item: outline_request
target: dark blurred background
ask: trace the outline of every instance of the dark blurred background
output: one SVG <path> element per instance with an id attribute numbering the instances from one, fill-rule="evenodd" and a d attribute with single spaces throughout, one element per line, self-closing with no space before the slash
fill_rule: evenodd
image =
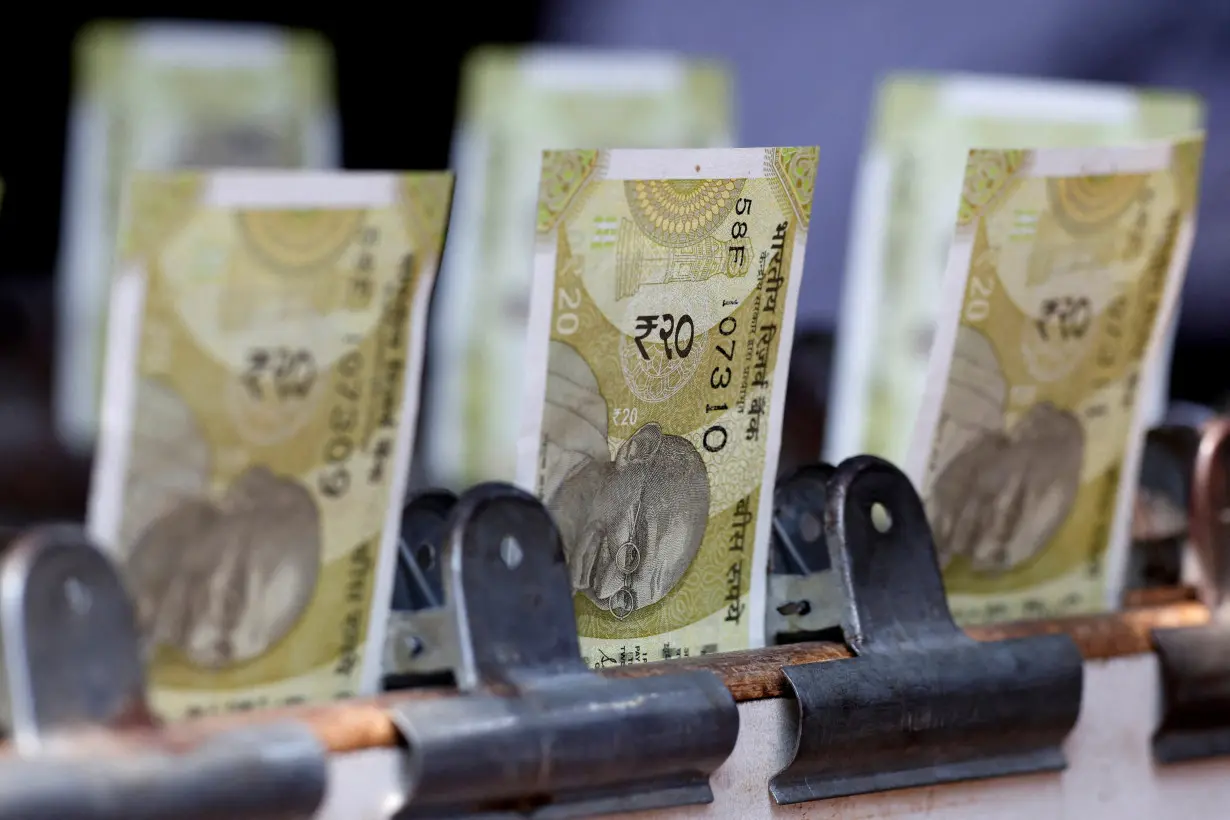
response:
<path id="1" fill-rule="evenodd" d="M 1186 288 L 1171 384 L 1172 398 L 1219 404 L 1230 384 L 1230 281 L 1230 235 L 1218 228 L 1230 215 L 1230 140 L 1230 2 L 1222 0 L 1035 0 L 1026 4 L 987 0 L 863 0 L 854 4 L 805 0 L 550 0 L 441 5 L 287 4 L 253 0 L 247 3 L 111 4 L 7 8 L 0 57 L 0 93 L 6 101 L 0 139 L 0 173 L 6 188 L 0 211 L 0 497 L 35 516 L 81 516 L 88 482 L 88 461 L 60 452 L 50 431 L 53 310 L 73 38 L 87 20 L 158 18 L 270 23 L 317 30 L 334 48 L 345 167 L 357 169 L 427 169 L 447 166 L 461 58 L 478 44 L 543 42 L 662 50 L 725 58 L 736 71 L 740 145 L 820 144 L 822 152 L 799 321 L 787 432 L 800 454 L 818 451 L 828 377 L 828 338 L 837 308 L 854 175 L 876 82 L 885 72 L 908 69 L 1016 74 L 1177 88 L 1198 92 L 1207 100 L 1209 133 L 1199 234 Z"/>

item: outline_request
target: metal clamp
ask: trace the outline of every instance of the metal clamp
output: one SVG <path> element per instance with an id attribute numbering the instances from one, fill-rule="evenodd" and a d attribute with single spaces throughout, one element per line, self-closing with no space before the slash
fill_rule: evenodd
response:
<path id="1" fill-rule="evenodd" d="M 827 484 L 835 469 L 830 464 L 818 464 L 802 467 L 776 483 L 767 584 L 766 643 L 770 645 L 796 643 L 806 641 L 839 641 L 842 605 L 841 592 L 824 537 L 824 514 Z"/>
<path id="2" fill-rule="evenodd" d="M 443 609 L 443 547 L 448 517 L 457 502 L 457 496 L 448 490 L 432 489 L 416 493 L 405 505 L 402 512 L 393 599 L 383 650 L 384 689 L 395 690 L 430 684 L 451 684 L 453 662 L 448 618 Z"/>
<path id="3" fill-rule="evenodd" d="M 452 669 L 461 695 L 409 700 L 390 708 L 407 746 L 405 772 L 409 801 L 398 818 L 497 817 L 564 818 L 712 802 L 708 776 L 729 756 L 737 739 L 739 719 L 733 698 L 717 676 L 707 671 L 686 671 L 632 679 L 608 678 L 588 670 L 581 659 L 570 584 L 558 531 L 544 507 L 530 495 L 506 485 L 486 483 L 464 493 L 451 513 L 443 552 L 444 612 L 451 627 Z"/>
<path id="4" fill-rule="evenodd" d="M 1203 425 L 1194 461 L 1189 518 L 1189 542 L 1200 568 L 1199 590 L 1201 598 L 1210 608 L 1213 620 L 1206 626 L 1153 630 L 1152 637 L 1160 672 L 1160 721 L 1152 739 L 1153 756 L 1160 763 L 1170 763 L 1230 754 L 1230 418 L 1216 418 Z"/>
<path id="5" fill-rule="evenodd" d="M 843 589 L 842 626 L 846 643 L 857 657 L 783 668 L 800 706 L 797 740 L 792 762 L 769 782 L 772 796 L 781 804 L 972 779 L 1062 769 L 1067 765 L 1059 745 L 1077 720 L 1082 692 L 1082 656 L 1065 634 L 979 644 L 955 626 L 950 614 L 923 505 L 906 476 L 886 461 L 862 455 L 840 464 L 826 486 L 825 534 L 832 562 Z"/>
<path id="6" fill-rule="evenodd" d="M 154 722 L 146 703 L 143 667 L 132 606 L 114 566 L 73 526 L 52 526 L 34 529 L 14 540 L 0 563 L 0 656 L 3 666 L 0 714 L 16 755 L 0 757 L 0 820 L 286 820 L 310 817 L 324 800 L 327 764 L 322 747 L 305 725 L 276 725 L 221 734 L 186 752 L 126 743 L 108 730 L 153 728 Z"/>

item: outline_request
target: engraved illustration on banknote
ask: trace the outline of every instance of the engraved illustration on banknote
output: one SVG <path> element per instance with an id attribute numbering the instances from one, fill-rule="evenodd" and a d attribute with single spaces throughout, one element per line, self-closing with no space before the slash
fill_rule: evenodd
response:
<path id="1" fill-rule="evenodd" d="M 936 542 L 954 615 L 964 623 L 1098 611 L 1118 601 L 1146 412 L 1142 384 L 1159 353 L 1176 307 L 1193 235 L 1202 139 L 1107 148 L 971 151 L 964 180 L 935 351 L 910 463 L 920 486 Z"/>
<path id="2" fill-rule="evenodd" d="M 709 514 L 709 490 L 706 466 L 693 442 L 681 436 L 664 433 L 658 422 L 645 422 L 620 446 L 613 459 L 609 453 L 607 420 L 610 412 L 593 371 L 576 350 L 563 342 L 551 341 L 544 427 L 552 434 L 544 443 L 543 496 L 560 529 L 574 592 L 584 593 L 596 606 L 623 621 L 640 607 L 656 603 L 677 583 L 699 552 Z"/>
<path id="3" fill-rule="evenodd" d="M 776 465 L 784 385 L 800 270 L 818 153 L 815 147 L 692 151 L 549 151 L 544 154 L 529 346 L 537 372 L 530 371 L 519 451 L 519 480 L 542 496 L 560 528 L 576 599 L 579 634 L 589 663 L 601 666 L 744 648 L 763 639 L 763 568 L 767 558 L 768 508 Z"/>
<path id="4" fill-rule="evenodd" d="M 149 665 L 152 704 L 161 715 L 179 716 L 342 697 L 375 689 L 398 534 L 399 499 L 404 494 L 415 425 L 427 310 L 449 205 L 451 174 L 230 172 L 137 174 L 130 189 L 111 310 L 102 429 L 89 510 L 89 529 L 121 566 L 132 592 Z"/>
<path id="5" fill-rule="evenodd" d="M 306 610 L 318 580 L 321 551 L 320 509 L 303 485 L 260 466 L 247 469 L 231 483 L 218 502 L 205 494 L 180 499 L 172 509 L 147 526 L 133 543 L 126 570 L 136 601 L 140 631 L 149 646 L 161 644 L 173 646 L 196 664 L 211 669 L 252 660 L 285 636 Z M 195 545 L 190 551 L 181 548 L 189 541 Z"/>
<path id="6" fill-rule="evenodd" d="M 1046 401 L 1033 405 L 1011 429 L 1006 429 L 1007 387 L 994 347 L 984 334 L 964 325 L 959 330 L 950 385 L 941 414 L 946 432 L 931 468 L 935 476 L 928 511 L 942 568 L 956 555 L 967 557 L 974 573 L 1002 573 L 1035 558 L 1070 511 L 1080 479 L 1085 439 L 1085 432 L 1077 416 Z"/>

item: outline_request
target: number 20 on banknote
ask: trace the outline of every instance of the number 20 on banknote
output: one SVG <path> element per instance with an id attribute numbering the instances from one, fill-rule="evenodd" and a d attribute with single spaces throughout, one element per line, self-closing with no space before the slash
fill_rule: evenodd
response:
<path id="1" fill-rule="evenodd" d="M 763 641 L 764 573 L 785 381 L 818 155 L 816 148 L 551 151 L 544 154 L 539 203 L 524 415 L 518 450 L 518 480 L 542 496 L 560 530 L 572 583 L 583 652 L 591 665 L 604 666 L 743 648 Z"/>

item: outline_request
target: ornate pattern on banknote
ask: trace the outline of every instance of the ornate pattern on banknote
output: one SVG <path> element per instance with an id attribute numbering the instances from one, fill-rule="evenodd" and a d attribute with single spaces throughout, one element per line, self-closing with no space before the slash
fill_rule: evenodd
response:
<path id="1" fill-rule="evenodd" d="M 548 358 L 536 486 L 560 528 L 576 600 L 579 633 L 594 665 L 747 647 L 750 642 L 748 598 L 753 572 L 763 571 L 766 546 L 756 541 L 763 495 L 770 492 L 777 447 L 770 418 L 781 415 L 773 397 L 793 321 L 790 281 L 799 276 L 818 149 L 767 149 L 762 176 L 736 179 L 607 179 L 607 152 L 545 152 L 538 240 L 555 245 L 554 282 L 551 294 Z"/>
<path id="2" fill-rule="evenodd" d="M 1175 255 L 1181 226 L 1191 219 L 1195 206 L 1189 144 L 1180 144 L 1151 170 L 1069 176 L 1035 169 L 1043 152 L 972 150 L 962 195 L 953 260 L 969 259 L 966 270 L 949 270 L 965 282 L 959 309 L 948 314 L 958 325 L 933 436 L 919 443 L 928 448 L 923 495 L 955 613 L 965 622 L 1094 610 L 1104 607 L 1106 555 L 1122 492 L 1132 492 L 1127 455 L 1138 429 L 1138 384 L 1158 334 L 1158 320 L 1186 262 Z"/>
<path id="3" fill-rule="evenodd" d="M 225 207 L 205 203 L 208 175 L 138 175 L 131 191 L 119 278 L 138 276 L 144 282 L 144 309 L 135 319 L 140 332 L 131 396 L 108 399 L 129 402 L 130 438 L 109 449 L 98 469 L 98 483 L 123 486 L 117 532 L 100 534 L 120 559 L 136 602 L 140 631 L 148 650 L 155 706 L 167 714 L 194 713 L 232 706 L 325 699 L 354 693 L 373 676 L 361 661 L 373 614 L 384 610 L 375 593 L 378 573 L 392 555 L 386 524 L 388 506 L 404 480 L 408 417 L 406 383 L 423 351 L 412 341 L 411 315 L 422 312 L 440 252 L 451 181 L 446 173 L 403 178 L 395 205 L 364 208 L 317 207 L 291 210 Z M 414 203 L 406 195 L 436 197 L 443 202 Z"/>

